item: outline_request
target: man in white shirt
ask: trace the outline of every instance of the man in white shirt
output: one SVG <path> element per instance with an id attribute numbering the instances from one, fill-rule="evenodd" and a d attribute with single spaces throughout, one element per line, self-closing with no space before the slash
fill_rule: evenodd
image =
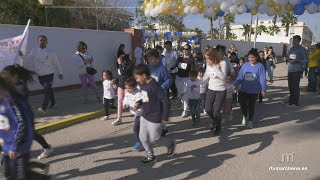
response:
<path id="1" fill-rule="evenodd" d="M 163 53 L 164 57 L 164 58 L 166 62 L 164 63 L 166 67 L 170 72 L 170 74 L 172 78 L 173 82 L 170 88 L 172 95 L 171 99 L 173 99 L 177 97 L 177 89 L 175 83 L 175 79 L 177 71 L 178 73 L 178 68 L 171 70 L 171 67 L 175 66 L 177 62 L 178 56 L 177 52 L 173 49 L 172 48 L 172 43 L 171 41 L 167 41 L 164 43 L 165 49 Z M 169 91 L 168 89 L 168 93 L 169 95 Z"/>
<path id="2" fill-rule="evenodd" d="M 20 54 L 19 54 L 24 61 L 28 61 L 29 64 L 33 67 L 32 70 L 33 70 L 37 73 L 39 82 L 44 88 L 44 99 L 42 105 L 42 107 L 38 108 L 38 112 L 42 113 L 46 113 L 47 108 L 51 109 L 55 107 L 56 105 L 54 94 L 52 87 L 54 77 L 54 73 L 57 72 L 59 73 L 59 79 L 62 80 L 63 78 L 63 73 L 58 59 L 56 53 L 47 49 L 47 37 L 43 35 L 39 35 L 41 36 L 38 36 L 39 48 L 35 48 L 31 50 L 30 54 L 28 56 L 24 56 L 24 55 L 21 51 Z M 50 105 L 49 107 L 49 103 L 50 101 Z"/>

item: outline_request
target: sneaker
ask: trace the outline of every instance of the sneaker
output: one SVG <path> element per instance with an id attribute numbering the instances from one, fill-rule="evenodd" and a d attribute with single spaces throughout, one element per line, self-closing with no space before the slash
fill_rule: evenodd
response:
<path id="1" fill-rule="evenodd" d="M 207 115 L 207 113 L 205 109 L 203 111 L 204 115 Z"/>
<path id="2" fill-rule="evenodd" d="M 246 125 L 246 118 L 247 117 L 243 116 L 242 123 L 242 125 Z"/>
<path id="3" fill-rule="evenodd" d="M 212 123 L 210 123 L 210 127 L 209 128 L 210 130 L 214 130 L 216 128 L 216 124 Z"/>
<path id="4" fill-rule="evenodd" d="M 286 103 L 285 106 L 287 107 L 291 107 L 289 108 L 294 107 L 299 107 L 297 105 L 289 103 Z"/>
<path id="5" fill-rule="evenodd" d="M 187 117 L 188 115 L 186 110 L 184 110 L 181 116 L 183 118 Z"/>
<path id="6" fill-rule="evenodd" d="M 103 121 L 110 119 L 109 118 L 109 116 L 104 116 L 104 117 L 100 119 Z"/>
<path id="7" fill-rule="evenodd" d="M 248 121 L 247 126 L 246 125 L 247 129 L 252 129 L 253 127 L 253 122 L 252 121 Z"/>
<path id="8" fill-rule="evenodd" d="M 43 153 L 41 153 L 38 157 L 39 160 L 49 157 L 49 156 L 53 151 L 54 150 L 52 146 L 50 144 L 50 148 L 46 149 L 44 149 Z"/>
<path id="9" fill-rule="evenodd" d="M 154 155 L 150 157 L 147 157 L 141 161 L 144 165 L 145 165 L 157 162 L 157 160 L 155 156 Z"/>
<path id="10" fill-rule="evenodd" d="M 57 105 L 55 104 L 53 105 L 51 105 L 47 108 L 49 109 L 53 109 L 57 107 Z"/>
<path id="11" fill-rule="evenodd" d="M 269 80 L 270 84 L 271 83 L 275 82 L 273 80 Z"/>
<path id="12" fill-rule="evenodd" d="M 166 128 L 164 129 L 162 129 L 162 131 L 161 136 L 164 137 L 165 137 L 168 132 L 168 129 Z"/>
<path id="13" fill-rule="evenodd" d="M 122 124 L 122 119 L 121 118 L 117 118 L 113 123 L 112 121 L 112 125 L 116 126 Z"/>
<path id="14" fill-rule="evenodd" d="M 46 114 L 46 111 L 42 108 L 38 108 L 37 110 L 39 113 Z"/>
<path id="15" fill-rule="evenodd" d="M 168 157 L 172 157 L 174 155 L 176 148 L 176 144 L 175 140 L 172 140 L 172 143 L 170 147 L 168 147 L 168 152 L 167 153 Z"/>
<path id="16" fill-rule="evenodd" d="M 134 146 L 133 145 L 133 149 L 137 151 L 141 151 L 141 150 L 143 147 L 141 143 L 142 142 L 136 142 Z"/>

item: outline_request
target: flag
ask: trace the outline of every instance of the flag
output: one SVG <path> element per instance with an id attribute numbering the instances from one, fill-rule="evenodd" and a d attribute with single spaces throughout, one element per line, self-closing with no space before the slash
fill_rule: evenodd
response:
<path id="1" fill-rule="evenodd" d="M 19 59 L 19 53 L 20 51 L 24 53 L 25 55 L 27 45 L 29 30 L 30 20 L 29 20 L 25 29 L 22 35 L 21 35 L 14 37 L 0 40 L 0 70 L 4 69 L 6 66 L 14 64 L 18 64 L 22 65 L 22 61 L 20 57 Z"/>

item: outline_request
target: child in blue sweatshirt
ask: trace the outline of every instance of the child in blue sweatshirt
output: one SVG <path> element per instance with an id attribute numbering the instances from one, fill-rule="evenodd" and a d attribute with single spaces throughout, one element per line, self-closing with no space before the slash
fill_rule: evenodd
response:
<path id="1" fill-rule="evenodd" d="M 258 96 L 261 92 L 262 97 L 266 97 L 266 75 L 264 67 L 262 63 L 258 63 L 257 59 L 259 58 L 257 51 L 253 48 L 248 54 L 248 61 L 242 67 L 238 75 L 237 79 L 235 83 L 235 86 L 238 91 L 240 86 L 239 98 L 241 110 L 243 114 L 243 118 L 242 125 L 246 124 L 247 128 L 253 128 L 253 118 L 255 110 L 255 105 Z"/>
<path id="2" fill-rule="evenodd" d="M 9 95 L 9 91 L 15 91 L 14 85 L 9 81 L 9 77 L 0 72 L 0 139 L 2 139 L 3 161 L 5 171 L 4 175 L 6 179 L 30 179 L 29 159 L 30 155 L 30 150 L 33 138 L 33 124 L 24 117 L 25 115 L 19 111 L 19 109 L 13 101 Z"/>
<path id="3" fill-rule="evenodd" d="M 140 126 L 139 137 L 143 146 L 146 151 L 147 156 L 142 162 L 143 164 L 147 164 L 156 162 L 156 157 L 155 157 L 152 145 L 155 143 L 163 145 L 167 147 L 168 151 L 167 155 L 170 157 L 174 155 L 175 149 L 176 144 L 174 140 L 171 140 L 165 137 L 161 137 L 162 125 L 162 121 L 168 121 L 169 115 L 169 99 L 166 93 L 161 89 L 159 85 L 151 76 L 148 66 L 143 64 L 139 64 L 134 71 L 134 75 L 136 80 L 140 85 L 141 93 L 145 94 L 145 96 L 149 98 L 141 105 L 142 109 L 142 114 L 140 120 Z M 135 109 L 140 109 L 140 104 L 136 103 L 134 106 Z"/>

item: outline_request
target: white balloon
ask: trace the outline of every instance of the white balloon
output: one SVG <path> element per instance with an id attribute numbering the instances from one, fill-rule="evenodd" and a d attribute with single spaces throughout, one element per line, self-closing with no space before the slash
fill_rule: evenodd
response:
<path id="1" fill-rule="evenodd" d="M 256 8 L 256 2 L 254 1 L 248 1 L 247 3 L 247 7 L 250 9 L 252 9 Z"/>
<path id="2" fill-rule="evenodd" d="M 176 2 L 172 2 L 171 4 L 171 8 L 174 10 L 176 10 L 178 8 L 178 4 Z"/>
<path id="3" fill-rule="evenodd" d="M 239 5 L 240 5 L 242 1 L 240 0 L 232 0 L 232 2 L 233 4 L 238 6 Z"/>
<path id="4" fill-rule="evenodd" d="M 146 6 L 148 10 L 149 8 L 150 12 L 153 8 L 153 4 L 151 3 L 147 3 L 147 6 Z"/>
<path id="5" fill-rule="evenodd" d="M 193 6 L 191 9 L 191 13 L 194 15 L 198 14 L 199 10 L 199 9 L 197 6 Z"/>
<path id="6" fill-rule="evenodd" d="M 237 10 L 238 11 L 238 15 L 239 13 L 240 15 L 246 12 L 247 10 L 246 6 L 244 5 L 240 5 L 242 6 L 239 6 Z"/>
<path id="7" fill-rule="evenodd" d="M 295 5 L 299 3 L 301 1 L 299 0 L 289 0 L 289 2 L 291 5 Z"/>
<path id="8" fill-rule="evenodd" d="M 222 3 L 223 2 L 230 1 L 228 0 L 217 0 L 217 3 L 221 5 Z"/>
<path id="9" fill-rule="evenodd" d="M 227 11 L 232 5 L 233 4 L 229 1 L 225 1 L 221 3 L 220 8 L 222 11 Z"/>
<path id="10" fill-rule="evenodd" d="M 314 3 L 312 3 L 306 7 L 306 9 L 309 14 L 313 14 L 317 12 L 318 10 L 318 6 Z"/>
<path id="11" fill-rule="evenodd" d="M 190 2 L 190 0 L 182 0 L 182 4 L 185 6 L 189 6 Z"/>
<path id="12" fill-rule="evenodd" d="M 267 11 L 267 15 L 270 16 L 274 16 L 276 13 L 274 9 L 269 7 Z"/>
<path id="13" fill-rule="evenodd" d="M 152 9 L 150 12 L 150 16 L 155 17 L 156 13 L 155 9 Z"/>
<path id="14" fill-rule="evenodd" d="M 205 10 L 205 15 L 209 17 L 214 17 L 215 16 L 214 9 L 211 7 L 207 8 Z"/>
<path id="15" fill-rule="evenodd" d="M 151 16 L 150 13 L 151 11 L 148 9 L 146 9 L 144 13 L 145 13 L 145 16 L 150 17 Z"/>
<path id="16" fill-rule="evenodd" d="M 167 2 L 161 2 L 160 6 L 162 10 L 166 10 L 168 7 L 169 6 Z"/>
<path id="17" fill-rule="evenodd" d="M 260 14 L 264 14 L 267 13 L 268 9 L 268 6 L 264 4 L 261 4 L 258 9 L 258 11 Z"/>
<path id="18" fill-rule="evenodd" d="M 157 6 L 153 9 L 155 9 L 156 14 L 160 14 L 162 12 L 162 8 L 158 6 Z"/>
<path id="19" fill-rule="evenodd" d="M 184 13 L 187 14 L 189 14 L 191 11 L 191 6 L 186 6 L 184 9 Z"/>
<path id="20" fill-rule="evenodd" d="M 229 12 L 232 14 L 236 14 L 238 10 L 238 6 L 236 5 L 234 5 L 229 8 Z"/>

